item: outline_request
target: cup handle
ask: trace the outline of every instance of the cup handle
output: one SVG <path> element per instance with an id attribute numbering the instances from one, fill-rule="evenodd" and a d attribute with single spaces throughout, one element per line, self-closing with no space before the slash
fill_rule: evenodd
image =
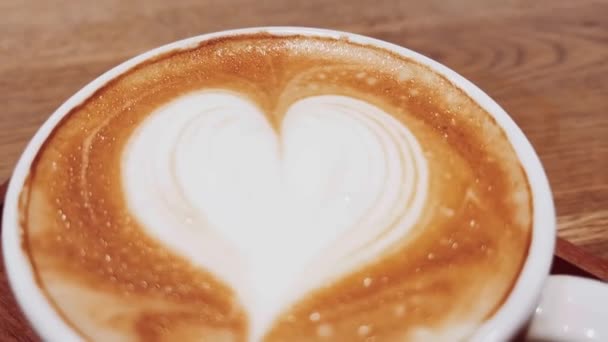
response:
<path id="1" fill-rule="evenodd" d="M 533 316 L 526 334 L 526 341 L 553 341 L 557 342 L 574 341 L 608 341 L 608 284 L 598 281 L 580 277 L 561 275 L 548 276 L 543 290 L 539 304 Z"/>

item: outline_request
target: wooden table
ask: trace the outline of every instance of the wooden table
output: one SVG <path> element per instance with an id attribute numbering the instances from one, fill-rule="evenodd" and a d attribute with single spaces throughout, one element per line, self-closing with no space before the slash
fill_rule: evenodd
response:
<path id="1" fill-rule="evenodd" d="M 506 109 L 529 137 L 543 161 L 553 189 L 557 208 L 560 236 L 599 258 L 608 259 L 608 80 L 608 1 L 580 0 L 495 1 L 479 0 L 448 2 L 441 0 L 428 1 L 376 0 L 331 1 L 321 0 L 292 1 L 272 0 L 177 0 L 129 1 L 115 0 L 102 2 L 21 0 L 0 2 L 0 155 L 0 181 L 8 177 L 22 149 L 41 123 L 68 97 L 104 71 L 126 59 L 149 49 L 178 39 L 209 32 L 240 27 L 270 25 L 293 25 L 331 28 L 369 35 L 416 50 L 449 66 L 481 87 Z M 29 341 L 34 338 L 14 306 L 2 270 L 0 288 L 0 341 Z"/>

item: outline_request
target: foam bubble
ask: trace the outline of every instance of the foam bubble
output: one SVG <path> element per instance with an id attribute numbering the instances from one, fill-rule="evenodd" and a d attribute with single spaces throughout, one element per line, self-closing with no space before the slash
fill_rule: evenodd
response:
<path id="1" fill-rule="evenodd" d="M 358 335 L 361 336 L 367 336 L 371 331 L 371 327 L 368 325 L 360 325 L 357 330 Z"/>
<path id="2" fill-rule="evenodd" d="M 398 305 L 394 308 L 394 312 L 395 316 L 400 317 L 404 315 L 406 311 L 405 305 L 401 304 L 399 305 Z"/>
<path id="3" fill-rule="evenodd" d="M 331 337 L 333 334 L 333 327 L 329 324 L 320 324 L 317 328 L 317 334 L 319 337 L 326 338 Z"/>

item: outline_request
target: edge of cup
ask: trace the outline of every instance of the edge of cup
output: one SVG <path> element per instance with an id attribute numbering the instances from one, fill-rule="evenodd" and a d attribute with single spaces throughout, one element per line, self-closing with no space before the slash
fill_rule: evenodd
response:
<path id="1" fill-rule="evenodd" d="M 521 130 L 504 110 L 484 92 L 472 83 L 449 68 L 423 55 L 403 47 L 373 38 L 347 32 L 303 27 L 252 27 L 205 34 L 173 42 L 140 54 L 122 63 L 99 76 L 77 92 L 66 101 L 48 118 L 31 139 L 18 161 L 12 175 L 6 195 L 2 223 L 2 244 L 4 260 L 9 282 L 18 303 L 37 333 L 45 340 L 80 341 L 81 337 L 66 323 L 51 305 L 39 288 L 28 257 L 22 249 L 22 234 L 18 220 L 18 202 L 21 189 L 28 174 L 31 163 L 43 143 L 61 119 L 72 109 L 81 103 L 109 81 L 151 57 L 170 51 L 191 48 L 203 41 L 219 37 L 260 32 L 266 32 L 276 35 L 300 35 L 345 38 L 354 42 L 383 48 L 414 60 L 429 67 L 443 76 L 462 90 L 490 114 L 502 128 L 514 149 L 528 178 L 533 200 L 533 228 L 528 254 L 517 280 L 507 298 L 498 311 L 481 325 L 471 337 L 471 341 L 503 341 L 513 336 L 531 316 L 538 300 L 552 261 L 556 235 L 556 218 L 550 186 L 544 170 L 534 149 Z"/>

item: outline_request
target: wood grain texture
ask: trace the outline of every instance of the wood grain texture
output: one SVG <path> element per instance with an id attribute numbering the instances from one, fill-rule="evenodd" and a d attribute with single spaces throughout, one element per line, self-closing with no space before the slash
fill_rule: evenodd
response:
<path id="1" fill-rule="evenodd" d="M 8 178 L 20 153 L 39 125 L 64 101 L 81 87 L 112 66 L 146 50 L 179 39 L 208 32 L 240 27 L 270 25 L 294 25 L 330 28 L 365 34 L 411 48 L 445 64 L 477 84 L 506 109 L 527 135 L 540 155 L 553 188 L 558 214 L 559 235 L 601 259 L 608 260 L 608 111 L 608 0 L 504 0 L 431 1 L 373 0 L 334 1 L 315 0 L 299 1 L 267 0 L 171 0 L 126 1 L 118 0 L 88 2 L 69 0 L 39 1 L 0 1 L 0 102 L 3 106 L 0 116 L 0 180 Z M 0 341 L 29 341 L 34 335 L 29 332 L 18 333 L 23 323 L 13 307 L 12 297 L 6 293 L 6 281 L 2 272 L 0 286 Z"/>
<path id="2" fill-rule="evenodd" d="M 577 247 L 570 242 L 562 238 L 558 238 L 556 244 L 555 255 L 560 259 L 567 262 L 572 265 L 576 265 L 578 269 L 585 272 L 592 277 L 603 281 L 608 282 L 608 262 L 604 259 L 600 258 Z"/>

